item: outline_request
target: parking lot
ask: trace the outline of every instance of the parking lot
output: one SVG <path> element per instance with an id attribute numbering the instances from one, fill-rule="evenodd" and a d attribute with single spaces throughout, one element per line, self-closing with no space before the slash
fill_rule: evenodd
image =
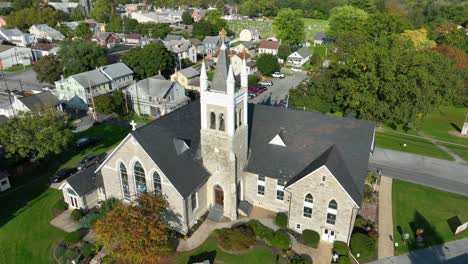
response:
<path id="1" fill-rule="evenodd" d="M 272 78 L 273 86 L 269 86 L 267 91 L 264 92 L 249 100 L 250 103 L 261 104 L 273 105 L 280 102 L 282 100 L 289 94 L 289 90 L 297 86 L 301 81 L 305 79 L 307 75 L 306 72 L 294 72 L 289 69 L 282 68 L 281 72 L 291 76 L 285 76 L 285 78 L 281 79 L 276 78 Z"/>

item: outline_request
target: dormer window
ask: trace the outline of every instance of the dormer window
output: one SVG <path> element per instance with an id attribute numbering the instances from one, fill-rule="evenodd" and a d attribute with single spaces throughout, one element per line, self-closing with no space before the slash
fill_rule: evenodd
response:
<path id="1" fill-rule="evenodd" d="M 269 144 L 274 145 L 280 146 L 282 147 L 286 147 L 286 145 L 283 140 L 281 136 L 278 133 L 269 143 Z"/>

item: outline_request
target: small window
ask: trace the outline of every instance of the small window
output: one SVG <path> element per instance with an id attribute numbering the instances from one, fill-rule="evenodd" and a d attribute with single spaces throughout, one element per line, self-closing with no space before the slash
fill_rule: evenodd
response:
<path id="1" fill-rule="evenodd" d="M 153 185 L 154 191 L 156 195 L 160 195 L 162 193 L 161 178 L 159 174 L 155 171 L 153 174 Z"/>
<path id="2" fill-rule="evenodd" d="M 225 127 L 224 116 L 222 113 L 219 116 L 219 130 L 221 131 L 225 131 Z"/>
<path id="3" fill-rule="evenodd" d="M 263 185 L 257 185 L 257 194 L 260 195 L 264 195 L 265 191 L 265 186 Z"/>
<path id="4" fill-rule="evenodd" d="M 210 117 L 210 129 L 216 129 L 216 114 L 213 112 L 211 112 Z"/>
<path id="5" fill-rule="evenodd" d="M 284 199 L 284 191 L 280 190 L 277 190 L 277 195 L 276 199 L 279 200 L 283 201 Z"/>
<path id="6" fill-rule="evenodd" d="M 243 108 L 239 109 L 239 116 L 238 121 L 239 119 L 239 127 L 242 126 L 242 109 Z"/>
<path id="7" fill-rule="evenodd" d="M 197 202 L 197 192 L 196 192 L 192 194 L 191 197 L 191 204 L 192 212 L 196 209 L 198 205 Z"/>
<path id="8" fill-rule="evenodd" d="M 325 182 L 326 176 L 322 176 L 322 182 Z"/>
<path id="9" fill-rule="evenodd" d="M 305 202 L 309 203 L 313 203 L 313 198 L 311 194 L 307 194 L 305 198 Z"/>
<path id="10" fill-rule="evenodd" d="M 336 219 L 336 215 L 331 213 L 328 213 L 327 216 L 327 224 L 335 225 Z"/>
<path id="11" fill-rule="evenodd" d="M 312 208 L 305 206 L 304 205 L 303 212 L 303 216 L 307 218 L 311 218 L 312 214 Z"/>
<path id="12" fill-rule="evenodd" d="M 258 175 L 258 181 L 265 182 L 265 177 L 266 176 Z"/>
<path id="13" fill-rule="evenodd" d="M 286 182 L 282 180 L 278 180 L 277 183 L 278 186 L 284 187 L 286 184 Z"/>
<path id="14" fill-rule="evenodd" d="M 301 229 L 301 224 L 296 224 L 296 229 L 300 229 L 299 230 Z"/>
<path id="15" fill-rule="evenodd" d="M 331 200 L 329 204 L 328 208 L 337 210 L 337 202 L 335 200 Z"/>

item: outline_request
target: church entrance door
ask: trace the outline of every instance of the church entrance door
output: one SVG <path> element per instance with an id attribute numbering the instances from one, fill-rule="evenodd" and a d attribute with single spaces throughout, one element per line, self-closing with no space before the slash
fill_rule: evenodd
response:
<path id="1" fill-rule="evenodd" d="M 217 184 L 214 188 L 215 192 L 215 204 L 221 206 L 225 205 L 224 204 L 224 196 L 223 189 L 218 185 Z"/>

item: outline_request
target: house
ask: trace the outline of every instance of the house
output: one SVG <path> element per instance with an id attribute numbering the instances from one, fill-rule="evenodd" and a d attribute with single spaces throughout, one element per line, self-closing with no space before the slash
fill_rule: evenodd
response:
<path id="1" fill-rule="evenodd" d="M 363 200 L 364 181 L 366 177 L 370 153 L 373 146 L 375 124 L 364 120 L 335 117 L 316 112 L 307 112 L 262 105 L 248 104 L 248 75 L 244 66 L 241 73 L 240 83 L 236 82 L 230 62 L 227 48 L 222 45 L 213 78 L 209 86 L 207 72 L 203 61 L 200 76 L 200 99 L 184 106 L 142 127 L 133 129 L 97 169 L 96 173 L 102 174 L 105 197 L 131 201 L 140 193 L 148 191 L 164 195 L 169 202 L 170 218 L 167 223 L 176 231 L 185 234 L 206 212 L 211 221 L 236 220 L 241 215 L 249 215 L 253 206 L 275 212 L 282 212 L 288 215 L 288 227 L 300 233 L 307 228 L 319 232 L 323 241 L 330 242 L 337 240 L 349 242 L 357 212 Z"/>
<path id="2" fill-rule="evenodd" d="M 75 31 L 79 25 L 81 23 L 77 21 L 71 21 L 69 22 L 60 22 L 60 24 L 69 28 L 70 30 Z"/>
<path id="3" fill-rule="evenodd" d="M 67 14 L 71 14 L 72 10 L 76 8 L 79 8 L 79 3 L 69 2 L 47 2 L 47 6 L 48 5 L 54 8 L 55 10 L 60 11 L 61 11 Z"/>
<path id="4" fill-rule="evenodd" d="M 192 90 L 197 90 L 199 89 L 200 81 L 199 77 L 200 73 L 192 67 L 188 67 L 178 71 L 176 70 L 174 74 L 171 75 L 170 79 L 177 82 L 182 85 L 185 89 Z"/>
<path id="5" fill-rule="evenodd" d="M 233 47 L 230 49 L 238 53 L 242 52 L 246 52 L 252 56 L 250 57 L 254 57 L 256 54 L 256 46 L 254 42 L 252 41 L 243 41 L 245 42 L 240 42 L 239 44 Z"/>
<path id="6" fill-rule="evenodd" d="M 101 46 L 105 47 L 110 48 L 114 47 L 119 41 L 119 37 L 115 34 L 110 32 L 98 32 L 94 34 L 93 35 L 91 40 L 96 42 Z"/>
<path id="7" fill-rule="evenodd" d="M 167 80 L 161 75 L 151 77 L 141 80 L 129 86 L 126 90 L 134 110 L 137 114 L 142 115 L 140 114 L 156 117 L 163 116 L 188 103 L 189 99 L 185 94 L 185 90 L 183 86 L 174 81 Z"/>
<path id="8" fill-rule="evenodd" d="M 133 4 L 126 4 L 125 7 L 126 12 L 134 12 L 145 9 L 146 5 L 143 3 L 137 3 Z"/>
<path id="9" fill-rule="evenodd" d="M 312 51 L 307 47 L 302 47 L 294 52 L 288 56 L 286 61 L 288 65 L 301 67 L 307 62 L 308 62 L 312 55 Z"/>
<path id="10" fill-rule="evenodd" d="M 31 65 L 33 58 L 32 52 L 30 48 L 14 46 L 4 45 L 0 45 L 0 69 L 3 70 L 9 68 L 13 66 L 22 65 L 24 66 Z"/>
<path id="11" fill-rule="evenodd" d="M 206 14 L 207 10 L 206 9 L 194 8 L 192 13 L 192 17 L 194 21 L 194 22 L 198 22 L 201 21 Z"/>
<path id="12" fill-rule="evenodd" d="M 133 34 L 128 34 L 126 35 L 124 40 L 125 44 L 135 46 L 139 46 L 143 37 L 143 35 L 135 33 L 131 33 Z"/>
<path id="13" fill-rule="evenodd" d="M 166 48 L 177 55 L 178 62 L 179 62 L 183 59 L 189 59 L 191 62 L 196 63 L 197 61 L 197 52 L 196 47 L 192 45 L 191 41 L 186 39 L 183 36 L 170 34 L 164 38 L 163 43 Z"/>
<path id="14" fill-rule="evenodd" d="M 100 196 L 102 190 L 98 188 L 98 181 L 102 181 L 100 174 L 94 173 L 99 163 L 95 163 L 90 166 L 79 171 L 75 174 L 67 178 L 64 182 L 59 188 L 62 192 L 64 200 L 69 206 L 69 208 L 87 210 L 96 206 L 100 200 Z"/>
<path id="15" fill-rule="evenodd" d="M 204 53 L 208 59 L 216 56 L 217 51 L 221 46 L 223 43 L 221 40 L 221 36 L 206 36 L 203 41 Z M 224 36 L 224 44 L 226 47 L 228 51 L 229 49 L 229 43 L 230 39 L 226 36 L 226 32 L 223 32 Z"/>
<path id="16" fill-rule="evenodd" d="M 69 77 L 55 82 L 55 95 L 61 100 L 67 101 L 77 97 L 85 104 L 90 105 L 91 103 L 91 98 L 100 95 L 105 94 L 125 88 L 133 82 L 133 71 L 126 65 L 120 62 L 96 68 L 97 69 L 69 76 Z"/>
<path id="17" fill-rule="evenodd" d="M 12 106 L 16 115 L 22 112 L 28 112 L 32 111 L 34 112 L 38 112 L 42 111 L 47 108 L 52 108 L 61 111 L 63 110 L 60 102 L 54 94 L 49 91 L 39 93 L 25 96 L 19 96 L 15 95 L 14 100 Z"/>
<path id="18" fill-rule="evenodd" d="M 31 48 L 33 55 L 35 61 L 45 56 L 52 55 L 57 55 L 60 48 L 56 44 L 50 43 L 33 43 L 31 47 Z"/>
<path id="19" fill-rule="evenodd" d="M 46 40 L 47 41 L 52 42 L 53 40 L 57 40 L 61 41 L 65 39 L 65 36 L 61 33 L 55 29 L 51 27 L 46 24 L 35 24 L 37 25 L 33 25 L 29 28 L 29 32 L 36 37 L 36 39 Z"/>
<path id="20" fill-rule="evenodd" d="M 11 43 L 17 46 L 24 47 L 30 47 L 33 43 L 37 42 L 35 37 L 33 35 L 25 33 L 16 28 L 12 29 L 0 29 L 0 39 L 4 42 Z"/>
<path id="21" fill-rule="evenodd" d="M 7 189 L 11 188 L 10 182 L 9 179 L 9 173 L 5 170 L 0 170 L 0 192 L 6 191 Z"/>
<path id="22" fill-rule="evenodd" d="M 239 35 L 239 40 L 242 41 L 258 41 L 259 39 L 259 33 L 257 29 L 255 28 L 246 28 L 241 31 Z"/>
<path id="23" fill-rule="evenodd" d="M 333 41 L 328 37 L 327 37 L 325 33 L 321 32 L 317 32 L 314 36 L 314 46 L 319 45 L 325 44 L 329 44 Z"/>
<path id="24" fill-rule="evenodd" d="M 258 54 L 268 54 L 277 55 L 278 53 L 279 46 L 281 45 L 280 41 L 268 40 L 264 40 L 260 42 L 258 46 Z"/>
<path id="25" fill-rule="evenodd" d="M 203 42 L 202 42 L 199 40 L 195 38 L 191 38 L 190 40 L 193 46 L 196 48 L 197 54 L 203 54 Z"/>
<path id="26" fill-rule="evenodd" d="M 239 75 L 241 72 L 243 67 L 244 59 L 246 64 L 247 74 L 251 74 L 255 72 L 257 70 L 255 61 L 251 61 L 251 56 L 248 52 L 244 50 L 244 51 L 237 53 L 233 51 L 230 52 L 230 62 L 231 64 L 233 69 L 234 75 Z"/>

